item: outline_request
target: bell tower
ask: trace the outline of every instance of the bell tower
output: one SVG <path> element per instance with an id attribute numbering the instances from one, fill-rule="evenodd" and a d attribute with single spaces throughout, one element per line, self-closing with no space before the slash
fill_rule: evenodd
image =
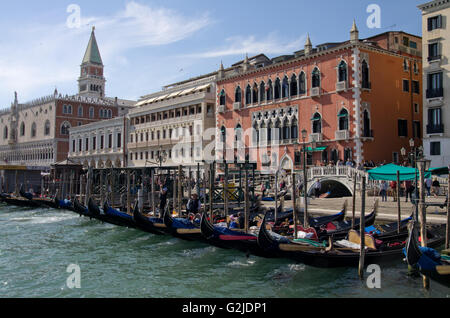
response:
<path id="1" fill-rule="evenodd" d="M 79 84 L 79 95 L 88 97 L 92 97 L 101 98 L 105 97 L 105 88 L 106 80 L 104 77 L 104 67 L 99 50 L 96 39 L 95 34 L 95 28 L 93 26 L 90 39 L 81 65 L 81 71 L 80 76 L 78 80 Z"/>

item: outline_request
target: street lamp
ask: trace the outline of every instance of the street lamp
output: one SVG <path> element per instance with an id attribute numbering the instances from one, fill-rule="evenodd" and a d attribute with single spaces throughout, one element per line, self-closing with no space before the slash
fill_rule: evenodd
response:
<path id="1" fill-rule="evenodd" d="M 158 152 L 158 156 L 157 156 L 156 161 L 159 165 L 161 170 L 162 167 L 162 164 L 166 162 L 167 160 L 167 153 L 164 151 L 163 150 L 161 145 L 160 148 Z"/>
<path id="2" fill-rule="evenodd" d="M 307 130 L 303 129 L 301 133 L 302 134 L 303 146 L 303 164 L 304 192 L 304 207 L 305 205 L 304 214 L 304 227 L 307 228 L 309 227 L 308 206 L 307 198 L 308 196 L 308 189 L 307 175 L 306 154 L 306 150 L 307 152 L 306 146 Z"/>

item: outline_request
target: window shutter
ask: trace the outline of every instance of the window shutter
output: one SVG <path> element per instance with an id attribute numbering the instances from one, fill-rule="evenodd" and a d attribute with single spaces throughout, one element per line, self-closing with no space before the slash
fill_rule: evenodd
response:
<path id="1" fill-rule="evenodd" d="M 437 18 L 437 28 L 440 28 L 438 29 L 442 28 L 442 15 L 439 15 Z"/>

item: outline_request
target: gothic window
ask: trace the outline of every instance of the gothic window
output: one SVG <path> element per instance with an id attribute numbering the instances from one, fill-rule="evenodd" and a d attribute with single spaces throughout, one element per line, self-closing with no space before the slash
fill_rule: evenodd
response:
<path id="1" fill-rule="evenodd" d="M 61 126 L 61 135 L 69 135 L 69 131 L 71 127 L 70 123 L 66 122 L 64 122 Z"/>
<path id="2" fill-rule="evenodd" d="M 235 94 L 235 101 L 236 103 L 240 103 L 242 100 L 242 92 L 240 87 L 239 85 L 236 89 Z"/>
<path id="3" fill-rule="evenodd" d="M 266 94 L 265 83 L 263 82 L 261 82 L 260 87 L 260 103 L 262 103 L 266 101 Z"/>
<path id="4" fill-rule="evenodd" d="M 256 83 L 255 83 L 253 87 L 252 94 L 252 102 L 253 104 L 257 104 L 258 102 L 258 87 Z"/>
<path id="5" fill-rule="evenodd" d="M 301 72 L 299 76 L 299 94 L 302 95 L 306 94 L 306 74 L 303 72 Z"/>
<path id="6" fill-rule="evenodd" d="M 352 153 L 351 149 L 347 148 L 344 151 L 344 161 L 351 160 L 352 160 Z"/>
<path id="7" fill-rule="evenodd" d="M 272 139 L 277 143 L 280 141 L 281 137 L 281 122 L 279 118 L 276 121 L 273 133 Z"/>
<path id="8" fill-rule="evenodd" d="M 336 164 L 339 159 L 339 154 L 337 149 L 333 149 L 331 152 L 331 161 Z"/>
<path id="9" fill-rule="evenodd" d="M 254 145 L 257 145 L 259 142 L 259 128 L 256 122 L 255 121 L 253 128 L 253 141 Z"/>
<path id="10" fill-rule="evenodd" d="M 225 106 L 226 102 L 226 95 L 224 90 L 222 90 L 219 96 L 219 102 L 220 106 Z M 177 117 L 179 117 L 178 115 Z"/>
<path id="11" fill-rule="evenodd" d="M 275 82 L 274 93 L 274 99 L 280 99 L 281 97 L 281 83 L 279 78 L 277 78 Z"/>
<path id="12" fill-rule="evenodd" d="M 32 138 L 36 137 L 36 123 L 33 123 L 31 129 L 31 136 Z"/>
<path id="13" fill-rule="evenodd" d="M 312 76 L 312 87 L 315 88 L 319 88 L 321 85 L 321 81 L 320 72 L 318 68 L 317 67 L 313 69 Z"/>
<path id="14" fill-rule="evenodd" d="M 370 115 L 367 109 L 365 109 L 363 115 L 363 137 L 372 137 L 371 129 L 370 116 Z"/>
<path id="15" fill-rule="evenodd" d="M 244 104 L 249 105 L 252 103 L 252 91 L 250 85 L 248 85 L 246 89 L 246 98 L 245 96 L 246 103 Z"/>
<path id="16" fill-rule="evenodd" d="M 22 122 L 20 128 L 20 136 L 24 136 L 25 134 L 25 126 L 24 122 Z"/>
<path id="17" fill-rule="evenodd" d="M 44 135 L 46 136 L 50 135 L 50 129 L 51 129 L 50 125 L 50 121 L 48 119 L 45 123 L 44 128 Z"/>
<path id="18" fill-rule="evenodd" d="M 8 127 L 6 126 L 5 125 L 3 133 L 3 137 L 4 139 L 8 139 Z"/>
<path id="19" fill-rule="evenodd" d="M 297 78 L 295 74 L 293 74 L 291 78 L 291 82 L 290 86 L 291 96 L 297 96 L 298 94 L 298 87 Z"/>
<path id="20" fill-rule="evenodd" d="M 347 80 L 347 65 L 345 61 L 341 61 L 338 68 L 338 77 L 339 77 L 338 81 L 341 82 L 346 82 Z"/>
<path id="21" fill-rule="evenodd" d="M 289 122 L 287 118 L 286 117 L 283 123 L 282 136 L 283 141 L 284 140 L 286 140 L 290 139 L 290 129 Z"/>
<path id="22" fill-rule="evenodd" d="M 242 126 L 239 124 L 238 124 L 235 129 L 235 140 L 238 144 L 238 142 L 243 142 L 242 135 Z"/>
<path id="23" fill-rule="evenodd" d="M 90 118 L 94 118 L 95 114 L 94 116 L 94 107 L 90 107 L 89 112 L 89 116 Z"/>
<path id="24" fill-rule="evenodd" d="M 289 81 L 286 75 L 283 80 L 282 89 L 282 98 L 288 98 L 289 96 Z"/>
<path id="25" fill-rule="evenodd" d="M 224 143 L 226 142 L 226 129 L 223 125 L 221 128 L 221 132 L 220 141 Z"/>
<path id="26" fill-rule="evenodd" d="M 271 144 L 272 142 L 272 136 L 273 124 L 270 120 L 268 127 L 267 128 L 267 138 L 268 144 Z"/>
<path id="27" fill-rule="evenodd" d="M 362 88 L 368 89 L 372 88 L 370 87 L 369 74 L 369 70 L 367 62 L 364 60 L 362 63 Z"/>
<path id="28" fill-rule="evenodd" d="M 322 119 L 320 114 L 319 113 L 315 113 L 312 119 L 313 131 L 314 134 L 321 133 L 322 131 Z"/>
<path id="29" fill-rule="evenodd" d="M 83 117 L 83 108 L 84 107 L 80 106 L 78 108 L 78 117 Z"/>
<path id="30" fill-rule="evenodd" d="M 272 101 L 273 99 L 273 85 L 271 80 L 269 80 L 266 88 L 267 101 Z"/>
<path id="31" fill-rule="evenodd" d="M 298 134 L 298 122 L 296 118 L 295 117 L 292 121 L 291 130 L 291 138 L 294 139 L 298 139 L 299 135 Z"/>
<path id="32" fill-rule="evenodd" d="M 341 131 L 350 129 L 349 128 L 349 118 L 348 112 L 346 109 L 342 109 L 338 115 L 339 126 L 339 130 Z"/>

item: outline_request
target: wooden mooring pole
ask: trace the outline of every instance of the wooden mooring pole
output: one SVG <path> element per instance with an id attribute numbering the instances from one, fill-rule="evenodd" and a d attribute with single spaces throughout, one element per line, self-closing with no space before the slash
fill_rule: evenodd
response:
<path id="1" fill-rule="evenodd" d="M 398 196 L 397 204 L 398 218 L 398 227 L 397 229 L 399 235 L 401 231 L 401 208 L 400 197 Z M 399 191 L 400 177 L 400 173 L 401 172 L 397 171 L 397 191 Z M 406 195 L 407 197 L 407 194 Z"/>
<path id="2" fill-rule="evenodd" d="M 448 180 L 448 188 L 449 186 L 447 193 L 447 212 L 446 231 L 446 238 L 445 247 L 446 249 L 450 249 L 450 175 L 449 173 Z"/>
<path id="3" fill-rule="evenodd" d="M 419 205 L 420 221 L 421 247 L 427 247 L 427 242 L 426 215 L 425 192 L 424 184 L 425 168 L 425 162 L 421 161 L 423 162 L 419 162 L 419 171 L 420 201 Z M 429 290 L 430 286 L 429 278 L 423 274 L 423 285 L 424 289 Z"/>
<path id="4" fill-rule="evenodd" d="M 357 176 L 355 173 L 353 185 L 353 190 L 352 207 L 352 228 L 356 227 L 355 226 L 356 218 L 355 214 L 356 212 L 356 203 L 357 189 L 356 191 L 357 185 Z"/>
<path id="5" fill-rule="evenodd" d="M 364 272 L 365 250 L 365 210 L 366 188 L 366 179 L 364 176 L 362 179 L 362 204 L 361 208 L 360 225 L 360 252 L 359 267 L 359 271 L 358 271 L 360 279 L 363 280 L 364 278 Z"/>
<path id="6" fill-rule="evenodd" d="M 296 180 L 295 173 L 296 172 L 292 171 L 292 195 L 293 209 L 294 223 L 294 227 L 295 239 L 299 238 L 298 237 L 298 217 L 296 199 L 297 195 L 296 194 Z"/>

